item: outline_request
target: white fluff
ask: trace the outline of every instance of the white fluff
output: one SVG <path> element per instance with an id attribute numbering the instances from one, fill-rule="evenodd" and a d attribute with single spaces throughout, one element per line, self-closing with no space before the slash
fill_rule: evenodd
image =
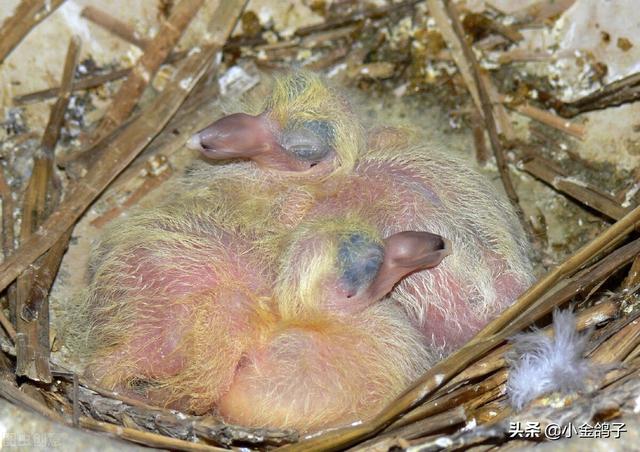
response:
<path id="1" fill-rule="evenodd" d="M 580 333 L 576 329 L 576 319 L 571 309 L 563 311 L 556 310 L 553 315 L 554 336 L 549 336 L 538 330 L 517 335 L 512 339 L 513 349 L 505 356 L 510 369 L 507 384 L 507 393 L 511 406 L 519 410 L 529 402 L 546 393 L 557 392 L 568 394 L 583 390 L 587 387 L 589 381 L 597 377 L 600 372 L 599 366 L 593 364 L 583 356 L 591 332 Z"/>

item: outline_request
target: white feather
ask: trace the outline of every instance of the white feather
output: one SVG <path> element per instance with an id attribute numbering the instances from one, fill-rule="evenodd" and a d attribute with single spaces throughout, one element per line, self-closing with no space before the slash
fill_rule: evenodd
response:
<path id="1" fill-rule="evenodd" d="M 528 402 L 548 393 L 557 392 L 568 394 L 585 390 L 589 383 L 599 375 L 602 369 L 583 357 L 591 331 L 581 333 L 576 330 L 576 319 L 571 309 L 563 311 L 556 310 L 553 315 L 554 336 L 550 336 L 539 330 L 517 335 L 512 339 L 513 349 L 506 357 L 510 370 L 507 382 L 507 393 L 510 403 L 516 410 L 521 410 Z"/>

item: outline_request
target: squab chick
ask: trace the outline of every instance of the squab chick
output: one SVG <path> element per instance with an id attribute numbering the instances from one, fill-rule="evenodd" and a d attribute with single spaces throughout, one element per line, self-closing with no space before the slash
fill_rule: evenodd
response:
<path id="1" fill-rule="evenodd" d="M 411 273 L 439 265 L 451 251 L 447 239 L 425 232 L 403 231 L 383 239 L 374 226 L 356 215 L 318 219 L 276 236 L 253 240 L 240 231 L 223 227 L 224 209 L 179 195 L 178 200 L 134 213 L 107 230 L 93 257 L 90 285 L 82 303 L 83 323 L 92 327 L 77 341 L 89 359 L 88 375 L 102 385 L 161 405 L 196 413 L 218 411 L 226 420 L 248 426 L 267 426 L 312 431 L 369 417 L 400 392 L 433 361 L 423 337 L 400 307 L 382 300 L 397 283 Z"/>
<path id="2" fill-rule="evenodd" d="M 383 300 L 395 285 L 410 273 L 439 265 L 450 252 L 448 240 L 426 232 L 403 231 L 383 239 L 373 226 L 357 215 L 346 215 L 305 222 L 283 238 L 285 243 L 274 291 L 278 322 L 262 336 L 244 357 L 229 391 L 220 401 L 220 410 L 227 419 L 246 425 L 292 427 L 307 431 L 343 425 L 373 416 L 434 362 L 429 346 L 399 306 Z"/>
<path id="3" fill-rule="evenodd" d="M 270 294 L 272 277 L 268 270 L 273 267 L 252 251 L 251 242 L 236 231 L 223 226 L 224 208 L 220 205 L 210 205 L 182 198 L 151 209 L 140 210 L 110 226 L 92 254 L 88 288 L 80 300 L 80 318 L 75 321 L 75 347 L 89 359 L 87 373 L 101 385 L 149 399 L 158 404 L 199 412 L 207 411 L 233 381 L 235 368 L 251 339 L 255 320 Z"/>
<path id="4" fill-rule="evenodd" d="M 318 76 L 303 72 L 276 79 L 274 92 L 262 106 L 263 111 L 253 116 L 243 114 L 222 118 L 192 137 L 192 145 L 210 159 L 235 158 L 252 160 L 268 181 L 285 181 L 291 202 L 280 203 L 280 217 L 289 220 L 293 226 L 306 218 L 319 218 L 339 212 L 367 211 L 368 218 L 384 236 L 404 230 L 428 231 L 448 238 L 452 242 L 453 255 L 437 268 L 414 273 L 392 291 L 391 297 L 406 309 L 416 325 L 435 347 L 447 353 L 463 344 L 516 298 L 532 282 L 532 269 L 527 253 L 527 240 L 511 205 L 485 178 L 439 143 L 421 141 L 417 132 L 406 129 L 374 126 L 366 132 L 348 102 L 334 90 L 326 87 Z M 284 167 L 278 163 L 284 160 L 296 162 Z M 314 155 L 311 165 L 304 158 L 308 155 Z M 318 167 L 330 168 L 322 172 L 313 172 Z"/>

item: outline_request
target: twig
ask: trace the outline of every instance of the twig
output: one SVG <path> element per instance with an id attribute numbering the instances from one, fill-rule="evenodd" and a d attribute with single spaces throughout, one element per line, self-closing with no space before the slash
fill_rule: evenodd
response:
<path id="1" fill-rule="evenodd" d="M 575 58 L 575 51 L 567 49 L 554 51 L 550 50 L 532 50 L 524 48 L 514 48 L 497 54 L 497 62 L 500 64 L 507 64 L 515 62 L 542 62 L 561 59 L 564 58 Z"/>
<path id="2" fill-rule="evenodd" d="M 148 43 L 147 39 L 140 37 L 138 33 L 129 25 L 110 15 L 106 12 L 93 6 L 87 6 L 82 10 L 81 17 L 85 18 L 111 33 L 141 49 L 145 49 Z"/>
<path id="3" fill-rule="evenodd" d="M 157 434 L 97 421 L 84 416 L 78 417 L 78 424 L 82 427 L 96 431 L 111 434 L 119 438 L 154 447 L 164 448 L 173 450 L 196 451 L 227 451 L 229 450 L 183 440 L 172 438 Z M 67 424 L 66 420 L 56 412 L 34 399 L 30 397 L 10 383 L 0 378 L 0 396 L 14 404 L 25 408 L 35 412 L 53 421 Z"/>
<path id="4" fill-rule="evenodd" d="M 500 94 L 491 79 L 489 73 L 481 71 L 478 74 L 483 86 L 486 89 L 487 95 L 493 107 L 494 119 L 498 134 L 503 136 L 505 140 L 509 141 L 513 139 L 515 134 L 511 125 L 511 120 L 504 106 L 499 101 Z"/>
<path id="5" fill-rule="evenodd" d="M 405 1 L 378 8 L 374 8 L 363 11 L 357 11 L 351 14 L 327 21 L 321 24 L 308 26 L 297 29 L 294 34 L 297 36 L 305 36 L 329 29 L 332 29 L 351 24 L 355 22 L 369 18 L 378 18 L 387 16 L 390 12 L 401 9 L 407 8 L 411 8 L 422 0 L 405 0 Z"/>
<path id="6" fill-rule="evenodd" d="M 404 449 L 408 452 L 433 452 L 443 450 L 442 444 L 446 444 L 448 450 L 467 450 L 472 448 L 472 446 L 485 442 L 490 439 L 498 440 L 504 437 L 507 433 L 507 425 L 499 424 L 493 424 L 489 425 L 485 425 L 469 430 L 463 430 L 451 435 L 435 436 L 411 441 L 409 446 Z"/>
<path id="7" fill-rule="evenodd" d="M 391 432 L 381 434 L 368 441 L 358 445 L 358 450 L 378 450 L 376 446 L 389 440 L 389 438 L 401 438 L 405 440 L 409 440 L 429 435 L 441 430 L 448 429 L 459 424 L 466 422 L 469 418 L 463 406 L 455 406 L 449 410 L 411 424 L 406 425 Z"/>
<path id="8" fill-rule="evenodd" d="M 485 166 L 489 158 L 489 155 L 486 144 L 484 122 L 480 113 L 475 107 L 471 114 L 471 120 L 476 162 L 481 166 Z"/>
<path id="9" fill-rule="evenodd" d="M 542 0 L 517 11 L 510 14 L 525 26 L 529 26 L 542 23 L 546 20 L 560 15 L 574 4 L 576 0 L 558 0 L 554 1 Z"/>
<path id="10" fill-rule="evenodd" d="M 557 169 L 551 162 L 544 158 L 539 156 L 526 157 L 517 163 L 517 168 L 522 170 L 541 180 L 560 192 L 570 196 L 586 206 L 592 208 L 613 220 L 619 220 L 632 209 L 622 207 L 614 198 L 585 182 L 569 177 L 563 172 Z"/>
<path id="11" fill-rule="evenodd" d="M 571 122 L 552 113 L 535 107 L 527 102 L 516 104 L 505 102 L 505 104 L 508 108 L 548 126 L 568 134 L 583 141 L 587 132 L 584 125 Z M 503 103 L 505 99 L 503 95 L 502 99 Z"/>
<path id="12" fill-rule="evenodd" d="M 74 81 L 72 91 L 79 91 L 94 88 L 102 85 L 108 82 L 117 80 L 126 76 L 130 73 L 131 68 L 126 68 L 122 69 L 117 69 L 107 73 L 83 77 Z M 13 100 L 14 105 L 23 105 L 35 102 L 43 101 L 57 96 L 59 92 L 60 87 L 54 87 L 14 97 Z M 165 62 L 168 64 L 174 63 L 184 58 L 188 52 L 184 51 L 170 53 Z"/>
<path id="13" fill-rule="evenodd" d="M 640 284 L 640 255 L 635 258 L 633 263 L 630 269 L 628 274 L 623 283 L 623 287 L 629 289 L 639 284 Z"/>
<path id="14" fill-rule="evenodd" d="M 149 406 L 137 401 L 133 404 L 119 394 L 114 395 L 106 394 L 104 390 L 87 389 L 80 379 L 83 385 L 79 387 L 78 400 L 82 409 L 90 414 L 94 420 L 122 424 L 154 433 L 160 433 L 170 437 L 185 440 L 192 440 L 194 436 L 216 445 L 230 446 L 234 444 L 251 445 L 256 447 L 275 446 L 291 443 L 297 441 L 298 433 L 292 430 L 279 430 L 264 428 L 255 428 L 236 426 L 224 423 L 220 418 L 214 415 L 195 416 L 164 408 Z M 71 388 L 66 385 L 65 390 L 67 398 L 71 400 L 74 396 Z"/>
<path id="15" fill-rule="evenodd" d="M 18 278 L 17 287 L 16 325 L 18 336 L 16 343 L 17 354 L 16 374 L 26 376 L 37 381 L 51 382 L 51 375 L 49 367 L 49 320 L 48 293 L 57 272 L 62 256 L 67 245 L 68 234 L 54 245 L 54 247 Z M 64 120 L 64 115 L 70 99 L 72 82 L 80 51 L 80 39 L 75 35 L 70 41 L 64 66 L 61 85 L 60 95 L 53 107 L 39 149 L 36 154 L 33 170 L 24 197 L 21 233 L 21 243 L 26 242 L 57 205 L 59 198 L 59 184 L 55 178 L 54 161 L 54 152 Z"/>
<path id="16" fill-rule="evenodd" d="M 0 29 L 0 65 L 12 51 L 32 29 L 60 6 L 65 0 L 23 0 L 16 8 L 13 13 L 2 25 Z"/>
<path id="17" fill-rule="evenodd" d="M 500 387 L 506 379 L 506 375 L 504 355 L 511 347 L 510 343 L 497 348 L 480 360 L 469 367 L 459 374 L 443 387 L 429 400 L 406 414 L 391 425 L 387 430 L 391 430 L 444 411 L 462 403 L 471 409 L 483 404 L 489 399 L 500 394 Z M 616 316 L 619 308 L 619 303 L 612 301 L 607 301 L 578 313 L 576 321 L 577 330 L 580 331 L 603 322 Z M 465 381 L 474 380 L 493 373 L 494 374 L 478 383 L 455 388 Z M 546 334 L 551 334 L 553 330 L 551 325 L 543 330 Z M 471 397 L 482 397 L 468 401 Z M 497 394 L 492 393 L 497 387 Z"/>
<path id="18" fill-rule="evenodd" d="M 72 422 L 74 427 L 79 427 L 79 422 L 80 414 L 78 396 L 79 398 L 79 379 L 78 375 L 74 373 L 72 378 L 73 380 L 73 390 L 72 413 Z"/>
<path id="19" fill-rule="evenodd" d="M 176 73 L 170 83 L 144 111 L 140 116 L 125 127 L 109 144 L 109 153 L 103 155 L 102 159 L 89 169 L 86 175 L 69 189 L 68 195 L 58 208 L 29 240 L 23 244 L 11 257 L 0 265 L 0 291 L 5 288 L 36 259 L 50 248 L 60 239 L 104 189 L 114 180 L 166 125 L 196 84 L 207 71 L 233 28 L 247 0 L 223 1 L 216 12 L 212 23 L 209 29 L 212 30 L 210 38 L 200 51 L 190 56 Z"/>
<path id="20" fill-rule="evenodd" d="M 590 111 L 608 108 L 613 106 L 617 106 L 640 99 L 640 73 L 636 73 L 621 79 L 613 82 L 582 98 L 570 103 L 560 104 L 557 108 L 558 114 L 566 118 L 571 118 L 579 114 Z"/>
<path id="21" fill-rule="evenodd" d="M 84 77 L 73 82 L 72 91 L 77 91 L 89 89 L 97 87 L 111 81 L 117 80 L 124 77 L 129 74 L 130 68 L 123 69 L 118 69 L 104 74 Z M 58 87 L 54 87 L 14 97 L 13 100 L 14 105 L 20 106 L 49 99 L 55 97 L 59 94 L 60 88 Z"/>
<path id="22" fill-rule="evenodd" d="M 623 361 L 640 343 L 640 319 L 636 318 L 631 321 L 617 332 L 610 338 L 596 349 L 590 357 L 593 362 L 603 364 L 609 364 Z"/>
<path id="23" fill-rule="evenodd" d="M 609 277 L 623 266 L 631 262 L 640 252 L 640 238 L 613 252 L 589 269 L 584 270 L 568 280 L 553 291 L 544 296 L 512 321 L 509 325 L 500 332 L 500 336 L 515 334 L 536 320 L 549 313 L 557 306 L 572 299 L 577 294 L 598 284 Z"/>
<path id="24" fill-rule="evenodd" d="M 192 19 L 201 7 L 204 0 L 181 0 L 172 13 L 169 19 L 162 23 L 156 35 L 145 48 L 145 52 L 133 68 L 129 75 L 113 98 L 102 119 L 91 135 L 90 143 L 94 144 L 98 142 L 112 131 L 129 116 L 151 79 L 177 42 Z"/>
<path id="25" fill-rule="evenodd" d="M 151 160 L 163 156 L 168 159 L 179 150 L 183 148 L 188 137 L 210 124 L 212 117 L 220 114 L 220 106 L 210 100 L 216 93 L 211 93 L 206 96 L 196 96 L 192 93 L 162 133 L 155 137 L 146 150 L 144 158 L 134 162 L 112 182 L 111 188 L 114 192 L 126 187 L 131 179 L 138 178 L 141 172 L 145 170 Z M 180 133 L 172 133 L 176 130 Z"/>
<path id="26" fill-rule="evenodd" d="M 458 35 L 455 31 L 450 20 L 447 16 L 447 12 L 441 0 L 427 0 L 428 9 L 431 16 L 435 21 L 442 36 L 446 42 L 452 56 L 478 110 L 484 114 L 484 111 L 478 91 L 478 85 L 472 73 L 471 60 L 465 57 L 463 44 L 464 34 Z"/>
<path id="27" fill-rule="evenodd" d="M 503 345 L 494 350 L 486 356 L 466 369 L 455 377 L 438 392 L 443 394 L 460 384 L 466 381 L 470 381 L 487 375 L 503 367 L 505 363 L 504 358 L 504 353 L 512 347 L 509 345 Z M 578 332 L 608 320 L 615 318 L 618 314 L 619 308 L 619 303 L 614 301 L 607 301 L 598 305 L 585 309 L 577 314 L 576 325 Z M 547 327 L 545 331 L 552 331 L 551 327 Z"/>
<path id="28" fill-rule="evenodd" d="M 479 66 L 474 53 L 466 42 L 464 31 L 459 19 L 459 14 L 453 2 L 447 0 L 446 5 L 448 16 L 451 22 L 452 27 L 457 36 L 464 56 L 470 66 L 474 84 L 475 84 L 480 101 L 480 103 L 487 129 L 499 172 L 507 195 L 515 207 L 520 211 L 518 203 L 518 197 L 512 183 L 508 172 L 508 168 L 498 133 L 493 111 L 491 100 L 486 87 L 482 80 Z M 431 4 L 438 5 L 435 7 L 441 7 L 440 0 L 429 0 L 428 3 L 431 9 Z"/>
<path id="29" fill-rule="evenodd" d="M 26 394 L 11 383 L 4 379 L 0 379 L 0 396 L 15 405 L 20 406 L 43 416 L 48 419 L 58 422 L 64 422 L 62 417 L 56 412 Z"/>
<path id="30" fill-rule="evenodd" d="M 59 91 L 58 98 L 51 111 L 51 114 L 42 139 L 41 148 L 45 154 L 53 154 L 59 137 L 61 128 L 64 122 L 64 117 L 70 98 L 72 90 L 73 79 L 78 62 L 80 51 L 81 42 L 79 36 L 73 36 L 70 41 L 68 48 L 62 75 L 60 93 Z"/>
<path id="31" fill-rule="evenodd" d="M 457 389 L 425 403 L 419 406 L 406 414 L 388 427 L 385 431 L 394 432 L 398 429 L 412 423 L 438 414 L 464 403 L 468 403 L 470 399 L 479 395 L 489 392 L 503 384 L 506 381 L 507 373 L 503 370 L 476 384 L 461 387 Z"/>
<path id="32" fill-rule="evenodd" d="M 9 256 L 13 253 L 14 247 L 14 221 L 13 212 L 14 204 L 10 187 L 6 181 L 3 169 L 0 166 L 0 197 L 2 200 L 2 241 L 3 259 L 7 260 Z M 2 310 L 0 310 L 0 323 L 6 332 L 9 338 L 15 343 L 16 332 L 14 326 L 6 316 Z M 11 297 L 15 295 L 15 291 L 11 290 L 8 296 Z"/>
<path id="33" fill-rule="evenodd" d="M 118 438 L 149 446 L 163 449 L 185 451 L 195 451 L 228 452 L 229 449 L 211 446 L 201 443 L 196 443 L 168 437 L 166 436 L 111 424 L 104 422 L 96 421 L 90 418 L 84 416 L 79 419 L 81 427 L 96 431 L 110 434 Z"/>

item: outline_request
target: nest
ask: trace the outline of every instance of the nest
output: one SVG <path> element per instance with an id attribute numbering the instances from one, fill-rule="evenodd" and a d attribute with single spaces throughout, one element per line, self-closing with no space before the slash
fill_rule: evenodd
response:
<path id="1" fill-rule="evenodd" d="M 89 59 L 79 63 L 80 38 L 71 38 L 58 87 L 14 97 L 6 115 L 0 183 L 4 260 L 0 267 L 0 289 L 3 293 L 0 339 L 0 395 L 15 405 L 32 410 L 56 422 L 103 433 L 148 446 L 179 450 L 215 450 L 240 446 L 261 449 L 283 446 L 294 450 L 346 448 L 428 450 L 509 447 L 556 438 L 543 434 L 549 425 L 558 425 L 564 438 L 578 426 L 623 424 L 620 442 L 632 426 L 640 385 L 640 327 L 637 291 L 640 286 L 640 210 L 636 206 L 639 174 L 582 157 L 574 148 L 590 134 L 579 116 L 633 102 L 639 97 L 640 76 L 636 74 L 605 84 L 606 65 L 587 55 L 580 64 L 588 79 L 587 93 L 569 102 L 562 101 L 549 74 L 537 75 L 526 62 L 540 57 L 517 48 L 525 30 L 535 27 L 550 29 L 574 1 L 540 2 L 508 14 L 493 7 L 473 12 L 443 0 L 404 1 L 375 6 L 359 2 L 308 2 L 320 22 L 283 33 L 272 23 L 265 23 L 241 1 L 225 0 L 211 16 L 195 48 L 178 50 L 177 43 L 204 2 L 195 0 L 177 2 L 160 2 L 161 25 L 153 38 L 144 39 L 128 25 L 99 9 L 87 7 L 81 16 L 143 50 L 133 66 L 99 67 Z M 88 209 L 93 209 L 92 227 L 99 229 L 161 185 L 178 165 L 177 152 L 190 134 L 209 122 L 218 107 L 210 101 L 220 94 L 236 96 L 256 83 L 255 69 L 289 68 L 292 64 L 330 73 L 340 69 L 342 81 L 367 93 L 393 92 L 440 104 L 454 126 L 473 129 L 476 163 L 486 166 L 495 159 L 497 174 L 509 198 L 518 207 L 531 236 L 541 276 L 531 288 L 465 346 L 434 367 L 370 421 L 305 437 L 293 431 L 250 429 L 226 424 L 214 416 L 192 416 L 142 403 L 92 385 L 61 361 L 51 334 L 49 294 L 75 227 Z M 537 399 L 517 413 L 507 404 L 505 355 L 510 349 L 509 337 L 534 325 L 549 328 L 551 311 L 570 304 L 576 312 L 578 330 L 593 329 L 585 352 L 588 359 L 608 369 L 593 388 L 571 395 L 553 394 Z M 23 0 L 0 28 L 0 62 L 21 49 L 19 43 L 64 1 Z M 25 124 L 20 106 L 55 98 L 43 135 L 34 135 Z M 93 96 L 106 97 L 108 106 L 95 127 L 86 127 L 84 108 Z M 544 184 L 554 213 L 543 212 L 521 192 Z M 580 224 L 580 229 L 562 228 L 562 242 L 549 236 L 548 216 Z M 512 115 L 528 117 L 526 141 L 511 130 Z M 141 96 L 162 65 L 174 71 L 170 77 L 155 76 L 156 92 Z M 31 175 L 20 178 L 19 166 L 22 153 L 32 160 Z M 617 47 L 630 49 L 631 41 L 619 38 Z M 241 33 L 231 36 L 237 22 Z M 521 425 L 537 426 L 533 433 Z"/>

